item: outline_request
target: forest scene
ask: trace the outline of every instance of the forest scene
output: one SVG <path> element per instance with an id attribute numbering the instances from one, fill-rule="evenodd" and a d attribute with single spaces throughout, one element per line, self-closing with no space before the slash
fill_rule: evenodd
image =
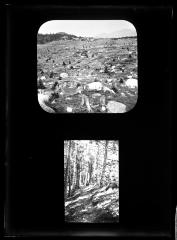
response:
<path id="1" fill-rule="evenodd" d="M 119 142 L 110 140 L 69 140 L 64 142 L 64 192 L 65 214 L 65 222 L 92 223 L 106 223 L 119 222 Z"/>

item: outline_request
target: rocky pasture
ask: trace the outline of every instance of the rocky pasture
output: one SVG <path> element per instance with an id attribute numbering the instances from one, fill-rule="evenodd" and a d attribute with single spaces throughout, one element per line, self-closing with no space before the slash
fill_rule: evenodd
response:
<path id="1" fill-rule="evenodd" d="M 125 37 L 127 38 L 107 39 L 109 38 L 99 39 L 95 38 L 69 39 L 71 40 L 65 39 L 37 45 L 37 82 L 38 94 L 47 94 L 49 99 L 44 102 L 54 113 L 111 113 L 120 113 L 130 111 L 136 104 L 138 96 L 138 76 L 137 69 L 138 65 L 137 58 L 137 37 Z"/>

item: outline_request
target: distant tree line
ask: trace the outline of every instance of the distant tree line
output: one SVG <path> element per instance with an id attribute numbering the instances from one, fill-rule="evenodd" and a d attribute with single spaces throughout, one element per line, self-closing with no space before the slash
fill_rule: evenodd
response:
<path id="1" fill-rule="evenodd" d="M 125 36 L 123 37 L 119 37 L 111 38 L 111 40 L 125 39 L 132 38 L 130 39 L 134 38 L 133 39 L 135 38 L 136 40 L 137 36 Z"/>
<path id="2" fill-rule="evenodd" d="M 63 32 L 59 32 L 61 33 L 49 34 L 38 34 L 37 37 L 37 44 L 44 44 L 49 42 L 56 41 L 64 39 L 71 40 L 76 39 L 83 40 L 87 38 L 82 37 L 78 37 L 74 35 L 65 33 Z M 129 36 L 125 37 L 119 37 L 111 38 L 112 40 L 123 39 L 132 38 L 136 38 L 136 36 Z"/>
<path id="3" fill-rule="evenodd" d="M 123 37 L 119 37 L 122 39 L 133 38 L 137 38 L 137 36 L 127 36 Z"/>
<path id="4" fill-rule="evenodd" d="M 37 44 L 44 44 L 49 42 L 56 41 L 64 39 L 71 40 L 74 38 L 79 38 L 79 39 L 83 37 L 78 37 L 74 35 L 65 33 L 61 32 L 63 33 L 47 34 L 38 34 L 37 37 Z"/>

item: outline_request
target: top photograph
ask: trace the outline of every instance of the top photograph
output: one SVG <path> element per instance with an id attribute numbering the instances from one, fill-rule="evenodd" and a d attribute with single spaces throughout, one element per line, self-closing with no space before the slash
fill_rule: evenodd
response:
<path id="1" fill-rule="evenodd" d="M 137 40 L 137 32 L 135 27 L 131 22 L 124 20 L 52 20 L 42 24 L 39 29 L 37 35 L 37 89 L 38 103 L 43 110 L 49 113 L 123 113 L 131 111 L 135 107 L 138 97 L 138 63 Z"/>

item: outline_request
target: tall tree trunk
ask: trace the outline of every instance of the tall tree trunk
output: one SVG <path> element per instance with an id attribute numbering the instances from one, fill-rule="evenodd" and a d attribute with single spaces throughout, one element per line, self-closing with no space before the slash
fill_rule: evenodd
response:
<path id="1" fill-rule="evenodd" d="M 71 142 L 72 141 L 68 141 L 68 147 L 67 156 L 67 160 L 65 172 L 64 187 L 64 196 L 67 197 L 67 192 L 68 178 L 68 172 L 69 168 L 70 156 Z"/>
<path id="2" fill-rule="evenodd" d="M 70 198 L 71 194 L 71 164 L 69 159 L 69 163 L 68 166 L 69 164 L 68 169 L 68 177 L 69 187 L 69 191 L 68 195 Z"/>
<path id="3" fill-rule="evenodd" d="M 72 185 L 71 195 L 73 195 L 75 191 L 76 179 L 76 157 L 74 153 L 76 149 L 77 144 L 76 143 L 73 139 L 72 141 L 72 153 L 71 151 L 72 157 L 72 167 L 71 172 L 72 170 L 71 175 L 71 187 Z"/>
<path id="4" fill-rule="evenodd" d="M 80 187 L 80 154 L 79 149 L 77 149 L 76 160 L 76 184 L 75 189 L 79 189 Z"/>
<path id="5" fill-rule="evenodd" d="M 99 160 L 99 156 L 100 150 L 99 143 L 100 142 L 96 141 L 97 146 L 97 150 L 96 161 L 96 173 L 95 177 L 97 179 L 95 179 L 97 183 L 98 181 L 98 172 Z"/>
<path id="6" fill-rule="evenodd" d="M 80 181 L 79 186 L 83 185 L 83 160 L 81 157 L 80 162 L 80 175 L 79 173 Z"/>
<path id="7" fill-rule="evenodd" d="M 79 187 L 80 183 L 79 185 L 80 181 L 80 165 L 78 157 L 76 157 L 76 162 L 77 160 L 76 167 L 76 189 L 79 189 L 80 185 Z"/>
<path id="8" fill-rule="evenodd" d="M 106 140 L 105 146 L 105 150 L 104 159 L 102 173 L 100 182 L 100 186 L 103 187 L 104 183 L 103 181 L 104 179 L 106 164 L 107 158 L 107 154 L 108 150 L 107 152 L 108 145 L 108 141 Z"/>
<path id="9" fill-rule="evenodd" d="M 89 177 L 90 175 L 89 181 L 89 185 L 92 181 L 92 177 L 93 169 L 93 164 L 91 160 L 89 163 Z"/>
<path id="10" fill-rule="evenodd" d="M 71 148 L 70 157 L 71 161 L 70 162 L 70 166 L 69 170 L 70 176 L 69 175 L 70 179 L 69 178 L 70 185 L 70 189 L 72 187 L 73 181 L 73 169 L 74 171 L 73 162 L 73 158 L 74 146 L 74 142 L 75 141 L 71 140 Z"/>

